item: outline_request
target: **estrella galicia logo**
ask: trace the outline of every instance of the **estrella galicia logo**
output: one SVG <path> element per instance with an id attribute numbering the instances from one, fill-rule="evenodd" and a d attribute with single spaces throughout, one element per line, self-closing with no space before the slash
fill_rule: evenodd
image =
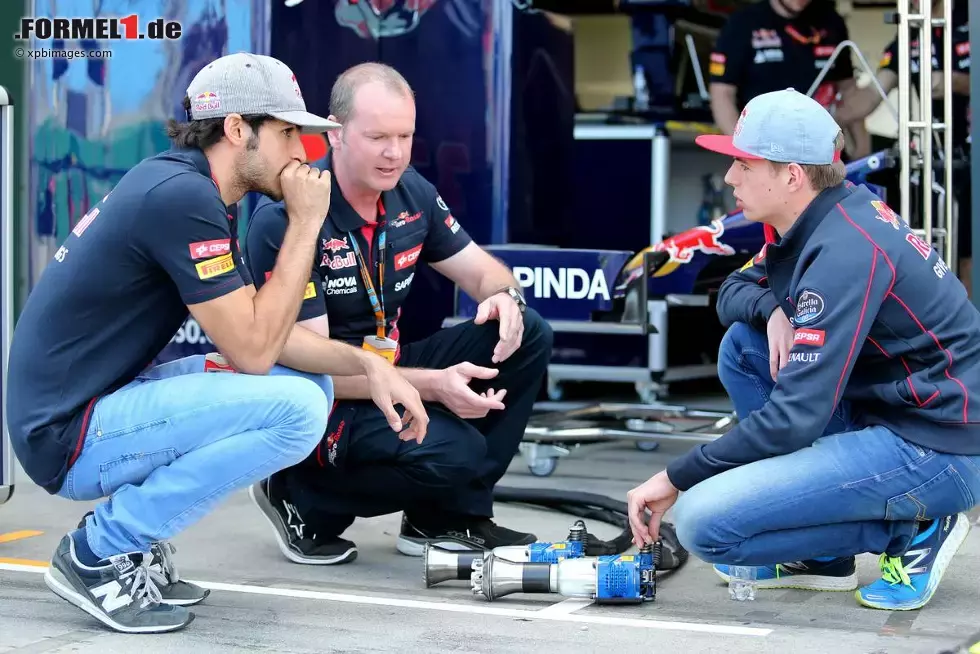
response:
<path id="1" fill-rule="evenodd" d="M 823 314 L 825 307 L 825 303 L 822 297 L 817 291 L 806 289 L 799 293 L 794 320 L 796 325 L 804 325 L 813 322 Z"/>

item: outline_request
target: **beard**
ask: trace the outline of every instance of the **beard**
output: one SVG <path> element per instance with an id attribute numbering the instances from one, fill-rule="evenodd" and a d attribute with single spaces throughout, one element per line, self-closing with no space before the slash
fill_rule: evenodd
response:
<path id="1" fill-rule="evenodd" d="M 266 159 L 255 148 L 247 147 L 245 151 L 240 154 L 237 162 L 238 176 L 242 185 L 246 192 L 256 192 L 267 196 L 276 201 L 281 201 L 283 197 L 279 176 L 282 171 L 273 172 Z"/>

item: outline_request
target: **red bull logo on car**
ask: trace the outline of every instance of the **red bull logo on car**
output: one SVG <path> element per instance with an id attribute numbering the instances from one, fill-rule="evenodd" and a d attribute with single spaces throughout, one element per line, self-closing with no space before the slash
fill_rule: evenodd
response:
<path id="1" fill-rule="evenodd" d="M 710 225 L 699 226 L 672 237 L 668 238 L 652 247 L 653 252 L 664 251 L 670 256 L 668 262 L 655 272 L 654 277 L 664 276 L 674 271 L 679 265 L 689 263 L 697 252 L 714 255 L 734 255 L 736 250 L 720 241 L 725 229 L 721 220 L 713 220 Z"/>

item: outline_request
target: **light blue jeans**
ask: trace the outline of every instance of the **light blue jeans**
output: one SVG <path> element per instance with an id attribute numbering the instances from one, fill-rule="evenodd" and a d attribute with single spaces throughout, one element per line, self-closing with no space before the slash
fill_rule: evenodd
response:
<path id="1" fill-rule="evenodd" d="M 769 565 L 824 556 L 849 556 L 867 552 L 902 555 L 918 531 L 918 522 L 954 514 L 974 508 L 980 498 L 980 456 L 947 455 L 910 443 L 882 426 L 862 428 L 848 424 L 849 407 L 838 407 L 827 432 L 811 446 L 796 452 L 747 464 L 712 477 L 681 495 L 671 514 L 680 541 L 689 552 L 708 562 L 735 565 Z M 774 385 L 769 373 L 767 336 L 739 322 L 731 327 L 722 342 L 719 355 L 719 375 L 741 419 L 764 405 Z"/>
<path id="2" fill-rule="evenodd" d="M 100 557 L 135 551 L 147 552 L 151 543 L 171 538 L 207 514 L 231 493 L 301 461 L 314 450 L 324 434 L 334 396 L 332 380 L 325 376 L 310 375 L 276 365 L 268 376 L 204 372 L 205 356 L 198 354 L 150 368 L 129 384 L 96 402 L 81 454 L 69 471 L 59 496 L 81 501 L 107 498 L 87 520 L 86 531 L 91 549 Z"/>

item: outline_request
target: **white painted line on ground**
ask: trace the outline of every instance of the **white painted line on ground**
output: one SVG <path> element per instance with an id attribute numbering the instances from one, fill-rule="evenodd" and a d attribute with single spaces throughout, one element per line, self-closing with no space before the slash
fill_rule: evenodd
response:
<path id="1" fill-rule="evenodd" d="M 592 604 L 592 600 L 581 598 L 569 598 L 565 600 L 551 605 L 537 611 L 536 616 L 547 615 L 568 615 L 573 613 Z"/>
<path id="2" fill-rule="evenodd" d="M 187 579 L 191 582 L 213 590 L 238 593 L 372 605 L 442 611 L 455 613 L 493 615 L 531 620 L 541 620 L 615 626 L 624 626 L 650 629 L 764 637 L 772 633 L 773 629 L 662 620 L 589 615 L 576 615 L 560 612 L 547 613 L 547 609 L 533 610 L 487 606 L 474 597 L 474 604 L 462 604 L 435 602 L 385 597 L 347 594 L 318 591 L 205 581 Z M 0 563 L 0 571 L 44 573 L 47 567 Z"/>

